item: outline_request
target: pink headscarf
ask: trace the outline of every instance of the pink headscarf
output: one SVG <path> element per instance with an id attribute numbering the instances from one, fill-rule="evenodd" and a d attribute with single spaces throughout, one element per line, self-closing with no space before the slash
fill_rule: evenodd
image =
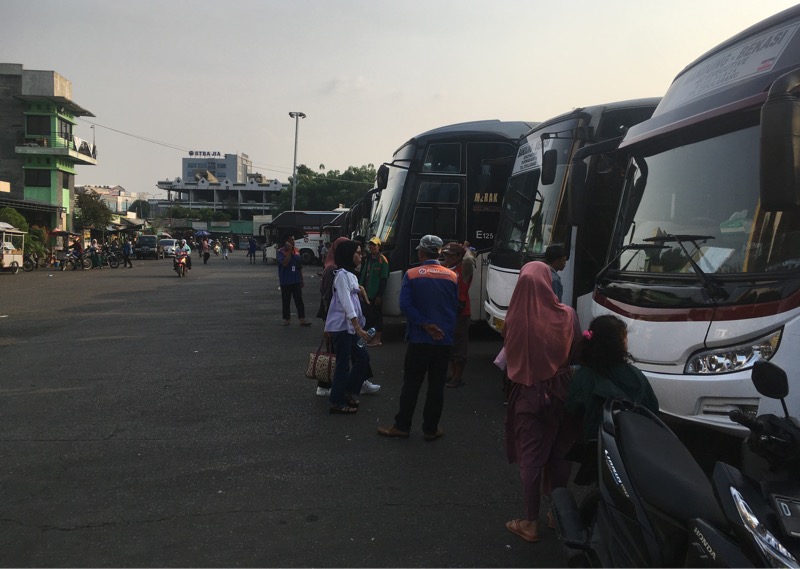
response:
<path id="1" fill-rule="evenodd" d="M 335 261 L 335 251 L 337 246 L 341 243 L 348 240 L 346 237 L 340 237 L 335 240 L 332 244 L 327 253 L 323 269 L 336 268 Z"/>
<path id="2" fill-rule="evenodd" d="M 559 303 L 552 287 L 551 268 L 544 263 L 536 261 L 525 264 L 522 268 L 508 308 L 504 329 L 504 344 L 507 360 L 507 376 L 514 382 L 529 386 L 535 382 L 549 379 L 555 376 L 558 369 L 568 365 L 570 351 L 573 342 L 576 317 L 572 307 Z"/>

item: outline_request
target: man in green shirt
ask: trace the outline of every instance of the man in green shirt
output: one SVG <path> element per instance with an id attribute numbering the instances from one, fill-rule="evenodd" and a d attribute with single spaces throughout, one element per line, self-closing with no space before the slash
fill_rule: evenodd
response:
<path id="1" fill-rule="evenodd" d="M 362 259 L 360 280 L 360 284 L 365 288 L 370 305 L 366 311 L 366 329 L 374 327 L 376 332 L 368 346 L 373 347 L 382 345 L 381 338 L 383 324 L 382 311 L 382 299 L 386 286 L 389 274 L 389 267 L 388 260 L 380 253 L 381 240 L 373 236 L 367 243 L 368 255 Z"/>

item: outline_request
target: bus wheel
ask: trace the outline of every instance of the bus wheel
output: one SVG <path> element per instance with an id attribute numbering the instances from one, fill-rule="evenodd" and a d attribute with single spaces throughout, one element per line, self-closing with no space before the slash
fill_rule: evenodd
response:
<path id="1" fill-rule="evenodd" d="M 313 252 L 307 249 L 305 249 L 300 252 L 300 254 L 303 265 L 311 265 L 315 261 L 316 257 Z"/>

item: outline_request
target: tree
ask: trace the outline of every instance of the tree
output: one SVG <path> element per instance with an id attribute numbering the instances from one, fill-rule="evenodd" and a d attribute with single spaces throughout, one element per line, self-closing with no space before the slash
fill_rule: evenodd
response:
<path id="1" fill-rule="evenodd" d="M 352 166 L 343 172 L 336 170 L 331 170 L 324 174 L 317 173 L 303 164 L 297 166 L 296 210 L 302 210 L 329 211 L 341 206 L 349 207 L 362 197 L 367 191 L 373 187 L 376 175 L 376 171 L 373 163 L 358 167 Z M 275 207 L 275 214 L 291 209 L 292 187 L 293 180 L 290 179 L 289 187 L 281 191 L 274 201 Z"/>
<path id="2" fill-rule="evenodd" d="M 29 227 L 28 223 L 24 216 L 15 209 L 10 207 L 5 207 L 0 210 L 0 221 L 7 223 L 22 231 L 28 231 Z"/>
<path id="3" fill-rule="evenodd" d="M 149 218 L 151 213 L 150 209 L 150 205 L 148 201 L 144 200 L 135 200 L 131 205 L 127 211 L 136 211 L 138 218 Z"/>
<path id="4" fill-rule="evenodd" d="M 180 219 L 185 219 L 192 218 L 193 214 L 190 209 L 182 206 L 174 205 L 170 208 L 170 217 Z"/>
<path id="5" fill-rule="evenodd" d="M 77 194 L 75 202 L 76 210 L 74 224 L 77 227 L 86 228 L 90 227 L 99 228 L 105 228 L 110 222 L 113 214 L 106 204 L 102 200 L 100 194 L 93 190 Z"/>

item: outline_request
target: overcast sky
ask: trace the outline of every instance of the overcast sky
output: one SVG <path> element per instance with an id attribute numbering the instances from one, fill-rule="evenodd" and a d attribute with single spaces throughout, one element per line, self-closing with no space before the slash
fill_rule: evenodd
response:
<path id="1" fill-rule="evenodd" d="M 458 122 L 487 119 L 540 121 L 581 106 L 663 94 L 676 74 L 697 57 L 737 32 L 795 3 L 781 0 L 627 0 L 554 2 L 539 0 L 158 0 L 4 0 L 0 62 L 22 64 L 25 69 L 55 71 L 72 81 L 73 100 L 96 116 L 80 119 L 75 135 L 91 140 L 94 123 L 99 166 L 79 166 L 76 184 L 120 185 L 129 191 L 159 194 L 155 182 L 181 176 L 181 160 L 191 150 L 248 154 L 255 170 L 285 182 L 292 173 L 295 124 L 288 111 L 303 111 L 307 116 L 299 125 L 298 164 L 337 169 L 389 161 L 393 152 L 410 137 L 433 128 Z"/>

